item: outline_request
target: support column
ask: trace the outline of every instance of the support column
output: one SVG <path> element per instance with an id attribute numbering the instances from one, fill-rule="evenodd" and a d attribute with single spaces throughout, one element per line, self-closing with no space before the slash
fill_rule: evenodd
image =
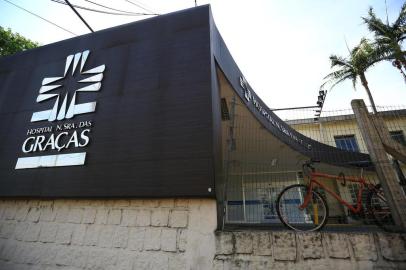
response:
<path id="1" fill-rule="evenodd" d="M 406 229 L 406 197 L 399 183 L 391 162 L 386 152 L 382 141 L 379 135 L 378 129 L 372 120 L 363 100 L 359 99 L 355 100 L 352 100 L 351 104 L 357 120 L 357 122 L 366 145 L 371 159 L 375 166 L 376 171 L 392 214 L 395 224 L 403 229 Z"/>

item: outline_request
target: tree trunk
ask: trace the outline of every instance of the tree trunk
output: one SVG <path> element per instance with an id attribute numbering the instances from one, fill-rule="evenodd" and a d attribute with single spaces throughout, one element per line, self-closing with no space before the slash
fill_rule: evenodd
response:
<path id="1" fill-rule="evenodd" d="M 371 103 L 372 111 L 373 109 L 374 114 L 377 114 L 377 110 L 373 99 L 372 95 L 368 86 L 368 82 L 367 81 L 364 73 L 361 73 L 360 76 L 361 81 L 368 95 L 370 103 Z"/>
<path id="2" fill-rule="evenodd" d="M 406 82 L 406 75 L 402 69 L 400 69 L 400 71 L 402 74 L 404 78 L 405 84 Z M 405 68 L 406 70 L 406 67 Z"/>

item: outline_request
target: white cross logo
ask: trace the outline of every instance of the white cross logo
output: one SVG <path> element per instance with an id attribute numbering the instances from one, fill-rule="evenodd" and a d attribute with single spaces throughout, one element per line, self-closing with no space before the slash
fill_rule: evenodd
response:
<path id="1" fill-rule="evenodd" d="M 85 64 L 90 52 L 87 50 L 82 52 L 70 55 L 66 59 L 65 69 L 63 77 L 50 77 L 44 78 L 36 101 L 39 102 L 52 98 L 57 97 L 52 109 L 33 113 L 31 120 L 31 122 L 43 121 L 46 120 L 51 121 L 69 119 L 78 114 L 90 113 L 95 111 L 96 106 L 96 102 L 80 103 L 76 105 L 76 98 L 77 92 L 95 92 L 100 90 L 103 77 L 103 73 L 105 69 L 105 65 L 101 65 L 84 71 Z M 73 75 L 79 63 L 80 60 L 80 66 L 79 70 L 80 74 L 85 75 L 89 74 L 91 76 L 77 82 L 80 83 L 93 83 L 75 90 L 75 92 L 68 106 L 68 94 L 66 93 L 58 112 L 60 98 L 59 94 L 53 94 L 48 92 L 62 87 L 62 84 L 53 84 L 65 78 L 73 62 L 72 75 Z"/>

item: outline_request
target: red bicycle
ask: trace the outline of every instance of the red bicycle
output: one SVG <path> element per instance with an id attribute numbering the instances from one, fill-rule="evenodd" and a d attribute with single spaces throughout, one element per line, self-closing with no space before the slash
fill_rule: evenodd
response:
<path id="1" fill-rule="evenodd" d="M 346 207 L 353 213 L 358 215 L 362 212 L 372 216 L 378 226 L 387 231 L 393 231 L 394 225 L 388 205 L 384 196 L 381 184 L 375 185 L 367 182 L 366 178 L 351 176 L 345 176 L 343 172 L 338 175 L 333 175 L 317 172 L 312 164 L 317 161 L 308 161 L 303 166 L 303 174 L 308 176 L 310 181 L 307 185 L 297 184 L 286 187 L 279 195 L 276 202 L 276 209 L 279 217 L 282 223 L 289 228 L 298 231 L 314 231 L 322 229 L 328 221 L 329 213 L 329 209 L 326 200 L 317 190 L 324 190 L 335 198 L 338 202 Z M 341 196 L 321 182 L 320 178 L 335 180 L 341 182 L 341 185 L 346 186 L 347 182 L 355 183 L 359 185 L 356 206 L 344 200 Z M 366 189 L 368 193 L 366 203 L 367 211 L 363 211 L 362 194 Z"/>

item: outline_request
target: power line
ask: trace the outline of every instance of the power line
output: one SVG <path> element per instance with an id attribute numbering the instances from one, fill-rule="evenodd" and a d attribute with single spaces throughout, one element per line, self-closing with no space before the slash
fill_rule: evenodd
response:
<path id="1" fill-rule="evenodd" d="M 152 15 L 159 15 L 157 14 L 139 13 L 123 13 L 111 12 L 100 10 L 89 8 L 77 5 L 71 5 L 76 8 L 90 11 L 100 13 L 112 15 L 116 15 L 131 16 L 135 16 Z M 61 4 L 67 5 L 67 3 L 63 1 L 59 0 L 50 0 L 52 1 Z"/>
<path id="2" fill-rule="evenodd" d="M 77 36 L 78 35 L 68 30 L 61 26 L 57 25 L 57 24 L 50 21 L 42 17 L 41 16 L 34 13 L 8 0 L 2 0 L 6 2 L 7 2 L 12 5 L 26 12 L 30 13 L 30 14 L 39 18 L 59 28 L 75 36 Z"/>
<path id="3" fill-rule="evenodd" d="M 85 0 L 85 1 L 101 7 L 111 10 L 120 12 L 125 13 L 132 14 L 136 14 L 138 13 L 130 12 L 126 11 L 117 9 L 103 5 L 89 0 Z"/>
<path id="4" fill-rule="evenodd" d="M 92 33 L 94 32 L 92 28 L 90 26 L 85 20 L 79 13 L 72 5 L 68 0 L 65 0 L 65 1 L 74 12 L 82 21 L 88 28 Z"/>
<path id="5" fill-rule="evenodd" d="M 134 1 L 126 0 L 125 1 L 134 5 L 148 12 L 153 13 L 155 14 L 153 15 L 160 15 L 158 14 L 153 11 L 149 9 L 145 8 L 138 2 L 138 4 L 133 2 Z"/>

